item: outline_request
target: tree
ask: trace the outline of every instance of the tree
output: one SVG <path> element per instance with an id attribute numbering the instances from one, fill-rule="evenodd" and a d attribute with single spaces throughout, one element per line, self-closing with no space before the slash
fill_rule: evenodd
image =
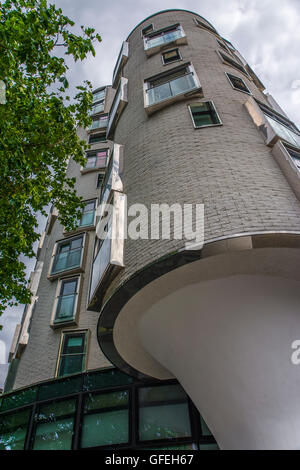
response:
<path id="1" fill-rule="evenodd" d="M 94 43 L 102 40 L 94 29 L 81 26 L 81 35 L 73 35 L 72 28 L 74 22 L 62 14 L 62 10 L 47 4 L 47 0 L 7 0 L 0 4 L 0 79 L 2 96 L 0 102 L 0 315 L 7 306 L 30 302 L 31 294 L 27 287 L 24 264 L 19 256 L 34 257 L 33 244 L 38 238 L 36 217 L 39 212 L 45 215 L 45 207 L 52 203 L 58 210 L 60 222 L 68 229 L 74 228 L 82 207 L 81 199 L 76 195 L 74 187 L 75 180 L 66 177 L 67 164 L 70 157 L 80 164 L 85 164 L 84 151 L 87 146 L 76 134 L 77 127 L 86 127 L 92 122 L 88 114 L 92 102 L 91 85 L 88 81 L 77 87 L 77 93 L 73 100 L 67 95 L 68 83 L 66 76 L 68 69 L 67 60 L 69 55 L 74 61 L 83 60 L 90 52 L 95 56 Z M 5 87 L 5 100 L 3 95 Z"/>

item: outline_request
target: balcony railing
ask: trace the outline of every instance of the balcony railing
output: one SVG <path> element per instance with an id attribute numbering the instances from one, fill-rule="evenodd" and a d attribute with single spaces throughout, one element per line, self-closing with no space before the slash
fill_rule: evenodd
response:
<path id="1" fill-rule="evenodd" d="M 144 48 L 146 52 L 150 50 L 150 49 L 159 48 L 162 46 L 172 42 L 175 42 L 182 38 L 186 38 L 185 34 L 181 26 L 177 26 L 179 27 L 172 29 L 174 30 L 167 31 L 163 31 L 159 34 L 152 35 L 144 37 Z"/>
<path id="2" fill-rule="evenodd" d="M 146 91 L 147 95 L 147 101 L 149 106 L 161 101 L 168 99 L 172 97 L 192 90 L 198 87 L 198 85 L 194 78 L 194 74 L 195 73 L 191 72 L 187 74 L 157 86 L 150 88 Z"/>
<path id="3" fill-rule="evenodd" d="M 91 126 L 90 125 L 90 130 L 92 130 L 100 128 L 106 128 L 108 123 L 108 116 L 106 115 L 107 116 L 102 116 L 97 119 L 93 120 Z"/>
<path id="4" fill-rule="evenodd" d="M 92 108 L 89 113 L 89 115 L 93 115 L 104 111 L 104 101 L 99 103 L 98 103 L 92 106 Z"/>
<path id="5" fill-rule="evenodd" d="M 112 222 L 111 218 L 108 223 L 109 225 L 106 238 L 102 242 L 98 252 L 94 260 L 92 268 L 91 284 L 90 291 L 90 296 L 91 298 L 94 294 L 97 286 L 102 279 L 110 263 L 111 251 L 111 244 Z"/>
<path id="6" fill-rule="evenodd" d="M 284 140 L 297 147 L 300 148 L 300 135 L 297 134 L 290 129 L 269 116 L 265 114 L 265 116 L 268 121 L 277 135 Z"/>
<path id="7" fill-rule="evenodd" d="M 94 103 L 101 100 L 105 98 L 106 90 L 106 88 L 103 89 L 98 91 L 94 93 L 93 94 L 93 103 Z"/>

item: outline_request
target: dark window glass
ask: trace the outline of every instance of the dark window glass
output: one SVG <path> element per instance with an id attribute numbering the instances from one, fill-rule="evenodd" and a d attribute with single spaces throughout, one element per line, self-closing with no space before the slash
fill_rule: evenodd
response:
<path id="1" fill-rule="evenodd" d="M 77 297 L 77 292 L 78 278 L 74 279 L 61 281 L 61 287 L 60 294 L 58 299 L 56 313 L 55 318 L 55 322 L 71 320 L 74 318 L 76 297 Z"/>
<path id="2" fill-rule="evenodd" d="M 58 376 L 62 377 L 68 375 L 82 372 L 85 366 L 86 346 L 86 333 L 70 333 L 68 334 L 64 334 L 62 349 L 59 361 Z"/>
<path id="3" fill-rule="evenodd" d="M 144 36 L 153 31 L 153 25 L 151 24 L 142 29 L 142 35 Z"/>
<path id="4" fill-rule="evenodd" d="M 196 128 L 206 126 L 221 124 L 220 120 L 212 103 L 213 102 L 201 102 L 190 105 L 191 114 Z"/>
<path id="5" fill-rule="evenodd" d="M 199 446 L 199 450 L 219 450 L 219 448 L 217 444 L 215 443 L 208 443 L 204 444 L 200 444 Z"/>
<path id="6" fill-rule="evenodd" d="M 195 18 L 195 21 L 197 25 L 201 27 L 217 34 L 217 31 L 211 26 L 201 21 L 197 18 Z"/>
<path id="7" fill-rule="evenodd" d="M 99 189 L 101 186 L 104 179 L 104 174 L 101 173 L 97 175 L 97 186 L 95 186 Z"/>
<path id="8" fill-rule="evenodd" d="M 162 54 L 163 58 L 164 65 L 181 59 L 181 57 L 178 49 L 174 49 L 170 51 L 168 51 Z"/>
<path id="9" fill-rule="evenodd" d="M 89 137 L 89 144 L 91 144 L 99 142 L 104 142 L 108 139 L 106 139 L 106 134 L 100 133 L 96 134 L 91 134 Z"/>
<path id="10" fill-rule="evenodd" d="M 73 239 L 71 239 L 65 242 L 59 242 L 57 248 L 53 263 L 52 270 L 52 274 L 64 271 L 70 269 L 75 268 L 80 266 L 82 249 L 83 245 L 83 235 Z"/>
<path id="11" fill-rule="evenodd" d="M 34 388 L 28 388 L 16 393 L 6 396 L 3 397 L 1 405 L 1 412 L 10 410 L 24 405 L 33 403 L 36 399 L 37 391 L 37 387 L 32 387 Z"/>
<path id="12" fill-rule="evenodd" d="M 84 415 L 82 427 L 81 447 L 85 448 L 87 447 L 106 446 L 116 444 L 128 443 L 129 437 L 129 394 L 128 390 L 119 391 L 102 394 L 89 394 L 84 405 Z"/>
<path id="13" fill-rule="evenodd" d="M 92 390 L 123 385 L 127 385 L 133 382 L 132 377 L 116 369 L 110 369 L 112 370 L 103 371 L 101 374 L 97 373 L 93 373 L 87 374 L 84 378 L 84 390 Z"/>
<path id="14" fill-rule="evenodd" d="M 250 93 L 250 91 L 246 85 L 244 81 L 244 80 L 239 77 L 234 76 L 230 74 L 227 74 L 228 77 L 231 83 L 234 88 L 245 92 L 248 93 Z"/>
<path id="15" fill-rule="evenodd" d="M 292 159 L 296 166 L 297 166 L 298 170 L 300 170 L 300 152 L 298 152 L 290 148 L 286 147 L 286 149 L 290 155 Z"/>
<path id="16" fill-rule="evenodd" d="M 52 382 L 40 385 L 39 389 L 39 393 L 38 400 L 52 399 L 70 394 L 77 393 L 81 391 L 83 378 L 81 375 L 79 377 L 78 375 L 73 377 L 68 377 L 63 380 L 55 380 Z"/>
<path id="17" fill-rule="evenodd" d="M 165 385 L 167 386 L 147 387 L 139 388 L 139 440 L 141 441 L 178 438 L 191 436 L 191 429 L 187 399 L 185 392 L 180 385 Z"/>
<path id="18" fill-rule="evenodd" d="M 8 414 L 0 417 L 0 450 L 23 450 L 25 443 L 27 431 L 27 427 L 30 415 L 31 409 L 26 409 L 26 410 L 15 413 Z"/>
<path id="19" fill-rule="evenodd" d="M 39 411 L 36 417 L 36 421 L 35 434 L 33 448 L 35 450 L 67 450 L 71 449 L 74 429 L 74 416 L 76 408 L 76 399 L 70 399 L 40 406 Z"/>
<path id="20" fill-rule="evenodd" d="M 224 54 L 221 51 L 219 52 L 223 59 L 225 63 L 230 65 L 238 69 L 246 74 L 248 74 L 247 73 L 244 67 L 231 58 Z"/>

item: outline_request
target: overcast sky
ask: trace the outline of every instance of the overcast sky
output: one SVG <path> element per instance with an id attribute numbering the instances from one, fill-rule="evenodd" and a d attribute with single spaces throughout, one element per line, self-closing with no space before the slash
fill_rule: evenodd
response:
<path id="1" fill-rule="evenodd" d="M 73 19 L 78 27 L 82 25 L 94 27 L 102 37 L 102 42 L 96 45 L 96 58 L 90 57 L 82 63 L 72 64 L 69 79 L 74 86 L 86 79 L 90 80 L 95 87 L 111 83 L 112 72 L 122 43 L 133 28 L 146 17 L 161 10 L 175 8 L 191 10 L 203 16 L 212 23 L 223 37 L 230 40 L 246 59 L 267 88 L 291 119 L 300 127 L 300 115 L 299 111 L 300 97 L 300 0 L 158 0 L 111 0 L 107 1 L 91 0 L 56 0 L 48 2 L 62 8 L 64 14 Z M 0 365 L 7 356 L 15 326 L 20 319 L 23 308 L 10 309 L 1 317 L 0 321 L 4 327 L 0 335 Z M 33 269 L 34 261 L 28 264 L 28 272 Z M 1 385 L 1 368 L 0 370 L 0 387 Z"/>

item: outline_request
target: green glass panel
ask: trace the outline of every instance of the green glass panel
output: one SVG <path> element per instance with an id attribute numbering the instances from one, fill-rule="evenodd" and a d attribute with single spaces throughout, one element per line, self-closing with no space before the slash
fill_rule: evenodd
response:
<path id="1" fill-rule="evenodd" d="M 108 387 L 126 385 L 133 382 L 133 378 L 124 373 L 115 369 L 111 370 L 103 370 L 98 372 L 92 373 L 85 375 L 84 380 L 84 387 L 83 385 L 84 390 L 93 390 L 100 389 Z"/>
<path id="2" fill-rule="evenodd" d="M 70 349 L 68 348 L 80 347 L 78 348 L 82 349 L 83 341 L 83 337 L 81 336 L 77 336 L 79 337 L 71 337 L 67 339 L 68 350 Z"/>
<path id="3" fill-rule="evenodd" d="M 40 385 L 39 392 L 39 400 L 43 400 L 51 398 L 55 398 L 66 395 L 80 392 L 82 388 L 82 375 L 78 376 L 72 377 L 67 378 L 62 381 L 54 381 L 48 384 Z"/>
<path id="4" fill-rule="evenodd" d="M 217 444 L 215 443 L 211 443 L 207 444 L 200 444 L 199 446 L 200 450 L 219 450 L 219 448 Z"/>
<path id="5" fill-rule="evenodd" d="M 86 226 L 93 225 L 94 221 L 94 210 L 90 212 L 84 213 L 81 219 L 80 226 Z"/>
<path id="6" fill-rule="evenodd" d="M 55 421 L 59 417 L 65 417 L 66 415 L 70 415 L 74 413 L 76 408 L 76 403 L 75 399 L 68 399 L 70 400 L 65 400 L 54 402 L 44 405 L 40 406 L 39 411 L 37 418 L 38 421 L 44 420 L 51 421 Z"/>
<path id="7" fill-rule="evenodd" d="M 84 363 L 84 356 L 85 355 L 81 354 L 79 355 L 63 356 L 61 359 L 59 371 L 59 376 L 62 377 L 66 375 L 69 375 L 82 372 Z"/>
<path id="8" fill-rule="evenodd" d="M 119 410 L 97 413 L 86 415 L 83 420 L 82 430 L 81 445 L 83 448 L 88 447 L 103 446 L 115 444 L 127 443 L 129 439 L 129 414 L 127 409 Z"/>
<path id="9" fill-rule="evenodd" d="M 160 402 L 168 402 L 180 400 L 185 401 L 187 397 L 185 392 L 180 385 L 174 384 L 176 385 L 170 385 L 151 387 L 144 387 L 139 389 L 139 400 L 140 406 L 144 404 L 148 404 Z"/>
<path id="10" fill-rule="evenodd" d="M 200 417 L 201 423 L 202 435 L 207 436 L 211 436 L 212 434 L 206 423 L 202 417 L 202 416 Z"/>
<path id="11" fill-rule="evenodd" d="M 175 445 L 173 445 L 157 447 L 145 447 L 142 449 L 140 450 L 197 450 L 197 445 L 192 443 L 191 444 L 187 443 L 189 444 Z"/>
<path id="12" fill-rule="evenodd" d="M 36 400 L 37 391 L 37 387 L 33 387 L 21 391 L 17 393 L 6 396 L 3 397 L 1 408 L 1 412 L 6 411 L 32 403 Z"/>
<path id="13" fill-rule="evenodd" d="M 197 114 L 199 115 L 193 114 L 195 125 L 195 126 L 199 127 L 213 124 L 213 122 L 212 117 L 208 114 Z"/>
<path id="14" fill-rule="evenodd" d="M 139 409 L 139 439 L 145 441 L 145 440 L 168 439 L 191 436 L 191 431 L 188 407 L 186 402 L 181 404 L 166 404 L 162 406 L 148 406 Z"/>
<path id="15" fill-rule="evenodd" d="M 76 293 L 71 295 L 66 295 L 60 298 L 57 310 L 56 315 L 55 321 L 70 319 L 74 318 L 74 306 L 76 297 Z"/>
<path id="16" fill-rule="evenodd" d="M 0 450 L 23 450 L 25 442 L 28 424 L 30 419 L 31 407 L 21 412 L 16 412 L 16 413 L 3 416 L 0 416 Z"/>
<path id="17" fill-rule="evenodd" d="M 67 450 L 71 449 L 72 443 L 73 432 L 74 424 L 74 418 L 66 418 L 64 419 L 58 419 L 54 422 L 48 422 L 37 425 L 33 449 L 36 450 Z"/>
<path id="18" fill-rule="evenodd" d="M 90 394 L 87 400 L 86 400 L 84 408 L 85 412 L 93 410 L 107 408 L 128 406 L 128 399 L 129 393 L 127 390 L 119 391 L 115 392 L 100 394 Z"/>

